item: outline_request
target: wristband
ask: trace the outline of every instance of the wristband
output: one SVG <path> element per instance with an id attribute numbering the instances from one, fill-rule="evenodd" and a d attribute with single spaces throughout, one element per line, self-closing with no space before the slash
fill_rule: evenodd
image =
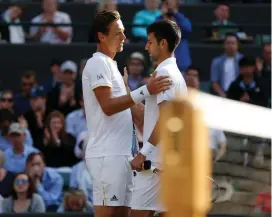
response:
<path id="1" fill-rule="evenodd" d="M 152 153 L 153 151 L 153 150 L 157 147 L 148 142 L 144 142 L 142 149 L 141 148 L 140 153 L 145 156 L 146 156 Z"/>
<path id="2" fill-rule="evenodd" d="M 143 86 L 131 92 L 130 91 L 130 95 L 132 99 L 135 103 L 136 104 L 138 104 L 142 102 L 146 97 L 150 96 L 150 94 L 148 90 L 146 85 Z"/>

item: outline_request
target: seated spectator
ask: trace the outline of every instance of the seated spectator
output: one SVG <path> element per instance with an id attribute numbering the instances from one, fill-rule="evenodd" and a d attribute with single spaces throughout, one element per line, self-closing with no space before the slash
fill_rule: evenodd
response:
<path id="1" fill-rule="evenodd" d="M 257 216 L 264 217 L 270 217 L 271 215 L 272 210 L 271 207 L 271 188 L 269 189 L 266 190 L 268 191 L 264 191 L 258 194 L 257 198 L 256 196 L 255 209 L 254 211 L 256 214 L 260 214 Z"/>
<path id="2" fill-rule="evenodd" d="M 175 51 L 175 56 L 179 70 L 183 73 L 185 72 L 187 68 L 191 65 L 191 60 L 189 48 L 189 43 L 188 41 L 189 35 L 192 31 L 192 25 L 190 21 L 187 17 L 184 16 L 184 14 L 178 11 L 179 7 L 179 4 L 177 0 L 164 0 L 161 7 L 161 14 L 162 14 L 157 20 L 167 19 L 172 20 L 176 22 L 180 28 L 182 33 L 182 37 L 180 42 L 178 46 Z"/>
<path id="3" fill-rule="evenodd" d="M 31 108 L 24 116 L 28 124 L 28 127 L 30 131 L 33 136 L 34 146 L 40 150 L 43 145 L 44 128 L 46 117 L 48 116 L 49 112 L 46 108 L 46 92 L 42 86 L 37 86 L 32 89 L 31 93 L 30 102 Z"/>
<path id="4" fill-rule="evenodd" d="M 143 54 L 138 52 L 133 52 L 127 62 L 128 80 L 128 84 L 131 90 L 132 91 L 143 85 L 143 82 L 142 75 L 144 72 L 145 67 L 145 63 Z"/>
<path id="5" fill-rule="evenodd" d="M 33 153 L 29 155 L 26 161 L 26 171 L 32 179 L 36 186 L 38 194 L 43 198 L 46 207 L 46 211 L 48 212 L 52 212 L 56 211 L 60 204 L 61 200 L 63 185 L 63 179 L 60 174 L 57 173 L 55 169 L 47 167 L 46 168 L 44 157 L 43 155 L 40 151 L 39 153 Z"/>
<path id="6" fill-rule="evenodd" d="M 60 43 L 64 43 L 66 44 L 71 42 L 72 36 L 72 27 L 70 26 L 59 26 L 55 27 L 51 26 L 32 26 L 30 29 L 30 37 L 35 40 L 37 40 L 44 43 L 51 43 L 55 44 Z M 58 4 L 57 0 L 43 0 L 42 4 L 43 8 L 43 13 L 33 18 L 32 21 L 34 23 L 56 23 L 71 24 L 71 19 L 69 15 L 67 13 L 56 10 L 58 9 Z"/>
<path id="7" fill-rule="evenodd" d="M 10 126 L 8 133 L 9 140 L 11 141 L 12 145 L 12 147 L 11 147 L 6 150 L 5 149 L 4 155 L 6 160 L 4 166 L 5 169 L 11 172 L 16 173 L 24 172 L 26 160 L 29 154 L 33 152 L 38 152 L 38 150 L 32 147 L 28 146 L 24 144 L 25 140 L 25 128 L 21 125 L 18 123 L 12 123 Z"/>
<path id="8" fill-rule="evenodd" d="M 75 110 L 80 108 L 80 102 L 79 102 L 82 91 L 81 85 L 78 85 L 76 82 L 77 70 L 77 66 L 74 62 L 70 61 L 66 61 L 61 65 L 62 77 L 63 82 L 57 85 L 51 92 L 49 92 L 47 99 L 47 108 L 50 110 L 57 110 L 62 112 L 65 116 L 69 113 Z"/>
<path id="9" fill-rule="evenodd" d="M 10 126 L 13 122 L 16 122 L 16 118 L 12 113 L 12 112 L 6 109 L 0 109 L 0 150 L 4 151 L 9 148 L 13 146 L 12 145 L 8 138 L 8 133 Z M 25 140 L 25 144 L 32 147 L 33 145 L 33 141 L 30 133 L 28 129 L 25 128 L 25 136 L 26 134 Z M 24 127 L 25 127 L 25 124 L 19 123 Z"/>
<path id="10" fill-rule="evenodd" d="M 147 39 L 147 34 L 146 30 L 147 26 L 151 24 L 155 21 L 157 17 L 161 15 L 161 13 L 159 9 L 159 1 L 157 0 L 145 0 L 145 9 L 142 10 L 136 13 L 133 19 L 133 25 L 142 25 L 144 26 L 134 27 L 132 29 L 132 33 L 134 37 L 134 40 L 139 41 L 144 41 L 144 43 Z"/>
<path id="11" fill-rule="evenodd" d="M 11 195 L 12 185 L 13 177 L 14 179 L 14 174 L 10 172 L 3 168 L 3 167 L 5 163 L 5 157 L 3 152 L 1 150 L 0 152 L 0 196 L 4 198 L 9 197 Z"/>
<path id="12" fill-rule="evenodd" d="M 233 22 L 229 21 L 230 12 L 228 11 L 230 10 L 228 5 L 224 4 L 220 4 L 215 10 L 214 13 L 216 17 L 216 20 L 213 22 L 212 23 L 213 26 L 230 26 L 235 25 Z M 214 28 L 212 31 L 212 35 L 215 37 L 220 38 L 224 38 L 227 33 L 231 32 L 235 33 L 239 31 L 239 29 L 235 28 L 229 28 L 217 27 L 219 28 Z"/>
<path id="13" fill-rule="evenodd" d="M 44 154 L 47 166 L 54 167 L 72 166 L 78 162 L 78 161 L 74 154 L 74 147 L 77 140 L 70 134 L 65 132 L 65 120 L 63 114 L 57 111 L 52 111 L 47 118 L 45 126 L 44 135 L 44 144 L 41 150 Z"/>
<path id="14" fill-rule="evenodd" d="M 0 109 L 5 109 L 9 110 L 12 114 L 16 113 L 14 111 L 14 99 L 13 92 L 10 90 L 5 90 L 1 92 L 0 105 Z"/>
<path id="15" fill-rule="evenodd" d="M 54 58 L 51 60 L 50 67 L 50 78 L 42 84 L 42 85 L 47 93 L 48 92 L 52 90 L 56 85 L 62 82 L 62 73 L 60 68 L 62 61 L 56 58 Z"/>
<path id="16" fill-rule="evenodd" d="M 57 212 L 80 212 L 89 212 L 87 213 L 93 212 L 92 206 L 89 204 L 83 191 L 81 190 L 76 189 L 72 188 L 73 189 L 70 189 L 66 192 L 65 192 L 62 206 L 60 207 L 59 208 Z"/>
<path id="17" fill-rule="evenodd" d="M 87 130 L 87 123 L 85 114 L 85 110 L 83 98 L 83 96 L 81 93 L 80 100 L 80 104 L 81 108 L 72 112 L 67 115 L 66 120 L 66 132 L 70 134 L 76 138 L 83 132 Z"/>
<path id="18" fill-rule="evenodd" d="M 21 92 L 15 94 L 14 99 L 14 106 L 15 114 L 18 116 L 20 116 L 26 113 L 30 108 L 30 97 L 31 89 L 35 86 L 37 85 L 36 77 L 36 73 L 32 71 L 25 71 L 21 77 Z"/>
<path id="19" fill-rule="evenodd" d="M 239 74 L 239 60 L 244 56 L 238 52 L 238 44 L 239 42 L 237 36 L 234 34 L 230 33 L 226 35 L 226 36 L 224 44 L 224 54 L 221 55 L 217 57 L 212 60 L 211 68 L 211 72 L 212 92 L 216 95 L 223 97 L 226 97 L 226 93 L 229 88 L 230 84 L 236 79 Z"/>
<path id="20" fill-rule="evenodd" d="M 227 97 L 230 99 L 237 100 L 241 102 L 243 102 L 257 105 L 267 107 L 269 102 L 269 91 L 267 82 L 260 78 L 256 75 L 256 70 L 255 59 L 253 58 L 249 58 L 245 57 L 240 60 L 239 64 L 240 68 L 240 74 L 236 80 L 232 82 L 227 93 Z"/>
<path id="21" fill-rule="evenodd" d="M 36 189 L 35 184 L 31 178 L 30 177 L 30 176 L 25 173 L 19 173 L 14 177 L 13 184 L 13 189 L 10 197 L 3 200 L 3 213 L 38 213 L 45 212 L 45 205 L 43 200 L 40 195 L 36 194 Z"/>
<path id="22" fill-rule="evenodd" d="M 227 140 L 225 135 L 223 131 L 216 129 L 210 128 L 209 131 L 209 146 L 211 149 L 213 153 L 213 158 L 215 162 L 220 160 L 225 154 L 227 149 Z M 188 87 L 194 88 L 198 90 L 199 90 L 199 72 L 195 68 L 191 66 L 186 73 L 185 78 L 186 83 Z"/>
<path id="23" fill-rule="evenodd" d="M 23 27 L 21 25 L 13 26 L 4 25 L 3 28 L 4 29 L 0 32 L 2 36 L 0 39 L 4 40 L 7 42 L 14 44 L 21 44 L 25 42 L 25 35 Z M 5 23 L 3 24 L 8 24 L 12 22 L 15 23 L 21 23 L 20 18 L 22 14 L 22 8 L 18 5 L 11 5 L 1 16 L 0 21 L 2 21 Z"/>

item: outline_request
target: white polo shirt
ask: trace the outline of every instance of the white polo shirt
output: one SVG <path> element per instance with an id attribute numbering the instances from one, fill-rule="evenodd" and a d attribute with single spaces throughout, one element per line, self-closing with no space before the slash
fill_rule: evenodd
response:
<path id="1" fill-rule="evenodd" d="M 169 101 L 173 100 L 177 93 L 182 94 L 187 94 L 187 89 L 186 84 L 182 75 L 177 66 L 175 57 L 172 57 L 165 60 L 159 64 L 155 71 L 157 72 L 157 76 L 169 75 L 173 82 L 169 90 L 168 90 L 156 95 L 152 95 L 147 98 L 145 102 L 144 128 L 143 135 L 143 142 L 148 141 L 154 129 L 159 117 L 159 104 L 164 101 Z M 146 157 L 153 162 L 161 162 L 160 157 L 159 144 L 151 154 Z"/>
<path id="2" fill-rule="evenodd" d="M 130 108 L 111 116 L 106 116 L 102 110 L 93 90 L 98 87 L 105 86 L 111 87 L 113 97 L 119 97 L 127 94 L 126 88 L 122 77 L 117 67 L 117 63 L 109 57 L 99 52 L 93 54 L 93 57 L 88 60 L 82 74 L 83 95 L 89 136 L 89 140 L 87 145 L 85 158 L 108 156 L 124 155 L 131 156 L 131 151 L 133 128 L 132 117 Z"/>

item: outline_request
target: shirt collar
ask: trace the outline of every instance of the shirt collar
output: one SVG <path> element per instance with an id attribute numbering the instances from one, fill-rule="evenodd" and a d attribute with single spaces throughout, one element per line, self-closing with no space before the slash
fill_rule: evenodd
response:
<path id="1" fill-rule="evenodd" d="M 171 64 L 176 64 L 176 58 L 175 57 L 171 57 L 169 58 L 168 58 L 161 62 L 157 67 L 155 71 L 160 69 L 166 65 Z"/>
<path id="2" fill-rule="evenodd" d="M 117 62 L 115 61 L 111 58 L 105 54 L 101 52 L 97 52 L 93 54 L 94 58 L 95 56 L 98 57 L 102 57 L 106 58 L 106 59 L 111 61 L 115 63 Z"/>
<path id="3" fill-rule="evenodd" d="M 27 147 L 24 143 L 24 150 L 20 156 L 26 157 L 27 155 Z M 12 146 L 12 148 L 12 156 L 16 156 L 17 155 L 14 151 Z"/>

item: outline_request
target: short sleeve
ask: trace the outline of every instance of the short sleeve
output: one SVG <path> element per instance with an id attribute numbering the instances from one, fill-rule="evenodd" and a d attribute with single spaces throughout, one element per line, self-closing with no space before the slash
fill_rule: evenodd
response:
<path id="1" fill-rule="evenodd" d="M 83 79 L 87 81 L 91 88 L 93 90 L 98 87 L 105 86 L 112 87 L 111 74 L 111 72 L 108 66 L 107 65 L 105 60 L 96 58 L 88 61 L 85 68 L 84 67 L 83 75 Z"/>

